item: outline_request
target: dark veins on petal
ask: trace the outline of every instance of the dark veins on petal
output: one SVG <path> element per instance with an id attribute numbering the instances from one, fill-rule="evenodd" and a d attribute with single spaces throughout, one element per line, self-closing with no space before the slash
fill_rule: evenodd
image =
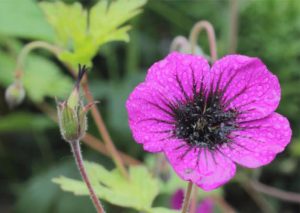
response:
<path id="1" fill-rule="evenodd" d="M 257 140 L 245 134 L 241 135 L 234 132 L 235 130 L 243 131 L 250 128 L 260 129 L 260 126 L 246 126 L 247 121 L 242 121 L 243 116 L 254 109 L 250 109 L 242 111 L 240 108 L 253 102 L 252 100 L 248 102 L 235 107 L 236 108 L 228 108 L 231 102 L 248 90 L 248 86 L 244 87 L 230 99 L 224 95 L 238 72 L 235 72 L 228 80 L 223 88 L 220 88 L 220 84 L 222 80 L 222 74 L 212 82 L 209 88 L 204 87 L 203 82 L 203 78 L 197 80 L 200 80 L 200 89 L 197 85 L 194 75 L 194 70 L 192 70 L 192 95 L 188 95 L 183 86 L 180 78 L 176 75 L 176 81 L 179 89 L 182 94 L 182 99 L 176 98 L 172 100 L 168 99 L 165 95 L 159 92 L 161 105 L 159 104 L 143 98 L 144 101 L 160 110 L 168 115 L 169 119 L 165 120 L 156 118 L 149 118 L 141 120 L 141 122 L 148 121 L 150 120 L 157 123 L 163 123 L 171 125 L 169 130 L 158 131 L 152 132 L 155 133 L 170 134 L 160 140 L 168 140 L 174 138 L 180 139 L 184 142 L 175 149 L 185 148 L 185 152 L 179 157 L 184 158 L 189 152 L 193 150 L 198 152 L 198 162 L 201 152 L 206 157 L 206 151 L 216 151 L 223 154 L 219 148 L 221 145 L 226 144 L 231 149 L 237 146 L 242 146 L 239 148 L 248 149 L 239 144 L 231 143 L 236 137 L 244 137 L 253 140 Z M 214 161 L 216 162 L 213 154 L 212 156 Z"/>
<path id="2" fill-rule="evenodd" d="M 176 100 L 175 102 L 167 101 L 164 102 L 164 106 L 158 106 L 157 104 L 151 103 L 152 104 L 165 112 L 172 117 L 171 121 L 156 121 L 173 124 L 173 129 L 168 132 L 171 132 L 171 136 L 165 139 L 174 138 L 182 139 L 185 143 L 177 149 L 179 149 L 188 145 L 189 147 L 185 154 L 195 148 L 213 150 L 219 150 L 218 147 L 223 144 L 228 144 L 229 146 L 233 138 L 230 133 L 235 130 L 244 130 L 240 128 L 236 120 L 238 116 L 244 113 L 235 109 L 228 109 L 230 102 L 245 92 L 247 88 L 243 88 L 238 94 L 228 100 L 224 96 L 225 92 L 235 76 L 235 74 L 233 74 L 223 89 L 219 88 L 222 77 L 221 74 L 217 80 L 215 89 L 211 84 L 210 88 L 204 88 L 203 83 L 203 79 L 201 79 L 200 89 L 197 89 L 196 81 L 193 74 L 193 95 L 189 98 L 178 76 L 175 77 L 179 88 L 184 98 L 181 100 Z M 163 94 L 161 99 L 164 99 Z"/>

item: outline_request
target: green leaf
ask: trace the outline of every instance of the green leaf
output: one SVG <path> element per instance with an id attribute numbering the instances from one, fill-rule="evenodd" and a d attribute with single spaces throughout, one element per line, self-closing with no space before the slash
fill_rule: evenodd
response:
<path id="1" fill-rule="evenodd" d="M 160 207 L 156 207 L 151 209 L 151 213 L 179 213 L 180 211 L 173 210 L 165 208 Z"/>
<path id="2" fill-rule="evenodd" d="M 127 33 L 130 27 L 126 26 L 119 27 L 124 23 L 142 11 L 139 8 L 143 6 L 146 2 L 146 0 L 124 0 L 114 1 L 109 4 L 109 1 L 105 0 L 102 0 L 91 9 L 90 14 L 90 32 L 95 39 L 98 44 L 102 44 L 109 41 L 118 40 L 125 41 L 129 41 L 129 37 Z"/>
<path id="3" fill-rule="evenodd" d="M 109 0 L 101 0 L 91 8 L 89 15 L 85 9 L 78 3 L 76 3 L 69 5 L 59 2 L 52 3 L 44 2 L 40 3 L 40 5 L 47 17 L 49 22 L 53 27 L 57 36 L 56 40 L 59 45 L 66 49 L 58 57 L 63 61 L 71 64 L 74 66 L 79 63 L 86 64 L 90 66 L 92 58 L 97 54 L 99 47 L 108 42 L 113 41 L 129 41 L 128 31 L 131 27 L 122 25 L 131 18 L 136 15 L 142 10 L 138 9 L 145 4 L 147 0 L 122 0 L 114 1 L 109 4 Z"/>
<path id="4" fill-rule="evenodd" d="M 129 171 L 130 181 L 124 178 L 116 169 L 109 171 L 100 165 L 94 163 L 86 162 L 85 161 L 85 165 L 90 178 L 94 189 L 98 197 L 116 205 L 126 207 L 133 208 L 139 211 L 150 211 L 152 203 L 154 199 L 158 194 L 158 183 L 151 175 L 144 166 L 138 166 L 130 167 Z M 52 181 L 60 185 L 63 190 L 67 191 L 72 192 L 76 195 L 88 195 L 88 191 L 86 185 L 81 181 L 76 180 L 65 177 L 61 177 L 55 178 Z"/>
<path id="5" fill-rule="evenodd" d="M 1 0 L 0 5 L 0 34 L 8 35 L 9 36 L 13 36 L 30 39 L 41 39 L 45 40 L 52 41 L 54 37 L 54 33 L 50 26 L 47 22 L 40 9 L 33 0 Z"/>
<path id="6" fill-rule="evenodd" d="M 52 3 L 48 2 L 44 2 L 40 3 L 40 6 L 45 13 L 48 20 L 51 25 L 56 33 L 56 38 L 58 43 L 66 47 L 74 40 L 74 45 L 84 40 L 86 32 L 87 24 L 87 12 L 82 8 L 81 4 L 77 3 L 70 5 L 57 1 L 59 2 Z"/>
<path id="7" fill-rule="evenodd" d="M 23 82 L 26 92 L 26 96 L 28 96 L 32 101 L 37 102 L 41 102 L 46 96 L 62 98 L 62 97 L 66 97 L 71 89 L 73 84 L 70 78 L 62 74 L 59 69 L 54 63 L 49 60 L 39 56 L 35 55 L 29 55 L 27 59 L 24 71 L 24 75 Z M 7 86 L 13 82 L 13 72 L 15 68 L 15 64 L 16 62 L 14 58 L 0 51 L 0 83 Z"/>

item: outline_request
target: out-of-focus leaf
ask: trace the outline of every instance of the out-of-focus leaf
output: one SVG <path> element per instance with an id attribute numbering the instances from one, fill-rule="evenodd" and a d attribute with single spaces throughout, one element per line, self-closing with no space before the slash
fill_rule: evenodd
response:
<path id="1" fill-rule="evenodd" d="M 125 26 L 119 27 L 134 16 L 141 12 L 140 8 L 146 3 L 146 0 L 126 0 L 112 1 L 109 5 L 109 1 L 105 0 L 102 0 L 91 9 L 90 16 L 90 32 L 96 40 L 96 43 L 101 44 L 114 40 L 129 41 L 129 37 L 127 31 L 130 29 L 129 26 Z"/>
<path id="2" fill-rule="evenodd" d="M 83 10 L 82 5 L 76 2 L 71 5 L 68 5 L 62 2 L 58 1 L 54 3 L 46 2 L 40 3 L 40 6 L 45 13 L 48 20 L 51 25 L 55 31 L 56 35 L 56 42 L 63 46 L 67 47 L 68 45 L 72 45 L 71 41 L 75 45 L 79 43 L 83 41 L 85 37 L 87 26 L 87 11 Z"/>
<path id="3" fill-rule="evenodd" d="M 128 207 L 133 208 L 139 211 L 150 211 L 152 203 L 154 199 L 158 193 L 158 182 L 154 179 L 152 177 L 145 167 L 141 166 L 130 167 L 129 171 L 130 181 L 126 179 L 116 170 L 109 171 L 100 165 L 93 163 L 86 162 L 85 165 L 88 172 L 94 189 L 98 197 L 118 206 Z M 72 192 L 77 195 L 88 195 L 88 191 L 86 185 L 81 181 L 76 180 L 64 177 L 60 177 L 53 179 L 53 183 L 54 182 L 60 185 L 63 190 L 67 191 Z"/>
<path id="4" fill-rule="evenodd" d="M 36 131 L 43 130 L 50 127 L 53 127 L 54 123 L 47 117 L 45 116 L 22 112 L 15 112 L 8 115 L 1 117 L 0 122 L 0 132 L 10 132 L 23 131 L 27 131 L 31 130 Z"/>
<path id="5" fill-rule="evenodd" d="M 91 8 L 89 18 L 86 12 L 78 2 L 71 5 L 68 5 L 61 2 L 52 3 L 42 2 L 40 5 L 47 17 L 49 22 L 53 27 L 57 34 L 57 43 L 68 50 L 61 53 L 59 57 L 62 60 L 73 65 L 79 63 L 91 65 L 91 61 L 97 52 L 100 46 L 111 41 L 129 41 L 129 37 L 127 31 L 131 28 L 128 26 L 120 26 L 141 11 L 140 9 L 146 2 L 146 0 L 122 0 L 114 1 L 109 4 L 109 0 L 101 0 Z M 87 27 L 87 23 L 89 23 L 89 28 Z"/>
<path id="6" fill-rule="evenodd" d="M 90 35 L 87 35 L 87 11 L 82 8 L 81 4 L 77 3 L 77 2 L 70 5 L 60 2 L 51 3 L 49 2 L 41 2 L 40 6 L 44 12 L 49 22 L 55 31 L 56 33 L 56 43 L 62 47 L 66 48 L 66 52 L 65 50 L 59 57 L 64 61 L 74 64 L 80 63 L 89 65 L 92 57 L 96 52 L 95 51 L 97 47 L 93 46 L 93 43 L 91 39 Z"/>
<path id="7" fill-rule="evenodd" d="M 31 39 L 40 39 L 52 41 L 54 37 L 54 33 L 49 24 L 48 24 L 41 11 L 33 0 L 0 0 L 0 33 L 5 35 Z"/>
<path id="8" fill-rule="evenodd" d="M 26 95 L 35 102 L 41 102 L 45 96 L 56 97 L 60 98 L 66 96 L 69 92 L 72 86 L 72 82 L 70 78 L 67 77 L 62 74 L 57 66 L 51 61 L 39 56 L 33 55 L 29 55 L 27 59 L 24 73 L 23 83 L 26 91 Z M 13 82 L 13 72 L 15 68 L 15 59 L 8 55 L 0 51 L 0 83 L 7 86 Z"/>

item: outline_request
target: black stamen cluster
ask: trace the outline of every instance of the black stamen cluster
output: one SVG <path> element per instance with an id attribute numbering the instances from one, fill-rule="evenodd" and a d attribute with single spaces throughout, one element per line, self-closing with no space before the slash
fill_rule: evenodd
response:
<path id="1" fill-rule="evenodd" d="M 173 109 L 174 118 L 175 122 L 175 129 L 173 132 L 174 136 L 185 141 L 189 145 L 193 147 L 207 148 L 210 150 L 214 150 L 220 145 L 230 142 L 229 134 L 237 128 L 236 120 L 237 114 L 236 110 L 231 109 L 226 111 L 223 109 L 225 108 L 222 104 L 222 97 L 221 92 L 216 91 L 212 92 L 212 91 L 206 94 L 202 91 L 194 94 L 194 97 L 188 99 L 183 102 L 178 102 L 177 107 Z"/>

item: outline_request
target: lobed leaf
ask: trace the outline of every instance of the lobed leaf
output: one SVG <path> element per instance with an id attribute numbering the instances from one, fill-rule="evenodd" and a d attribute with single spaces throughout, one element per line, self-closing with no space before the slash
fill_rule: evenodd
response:
<path id="1" fill-rule="evenodd" d="M 110 2 L 107 0 L 101 0 L 91 8 L 88 16 L 87 10 L 83 9 L 79 3 L 75 3 L 71 5 L 68 5 L 61 2 L 52 3 L 44 2 L 40 3 L 41 8 L 44 10 L 49 22 L 55 30 L 57 35 L 57 43 L 61 45 L 66 50 L 59 56 L 61 60 L 74 65 L 79 63 L 91 65 L 91 61 L 98 51 L 99 47 L 108 42 L 115 41 L 122 41 L 129 42 L 128 30 L 131 28 L 128 26 L 121 26 L 128 20 L 138 14 L 142 10 L 140 9 L 146 2 L 146 0 L 121 0 Z"/>
<path id="2" fill-rule="evenodd" d="M 116 205 L 126 207 L 133 208 L 139 211 L 144 211 L 148 212 L 151 208 L 153 200 L 157 196 L 159 191 L 158 184 L 157 180 L 154 179 L 144 166 L 138 166 L 130 167 L 129 172 L 129 180 L 125 179 L 119 172 L 119 171 L 115 169 L 111 171 L 106 170 L 104 167 L 98 164 L 87 162 L 85 164 L 87 171 L 90 175 L 89 176 L 94 189 L 98 197 Z M 88 190 L 85 184 L 81 181 L 76 180 L 62 176 L 54 179 L 53 178 L 53 182 L 59 184 L 61 188 L 65 191 L 73 192 L 76 195 L 88 195 Z"/>

